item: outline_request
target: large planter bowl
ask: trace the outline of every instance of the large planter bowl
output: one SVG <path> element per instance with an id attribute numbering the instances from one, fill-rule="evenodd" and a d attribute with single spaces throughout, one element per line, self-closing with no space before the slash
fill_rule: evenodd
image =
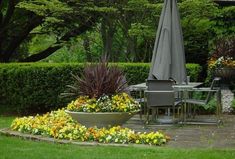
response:
<path id="1" fill-rule="evenodd" d="M 222 68 L 218 69 L 215 69 L 215 76 L 222 77 L 222 78 L 226 78 L 227 79 L 232 77 L 235 76 L 235 68 Z"/>
<path id="2" fill-rule="evenodd" d="M 235 76 L 235 68 L 218 68 L 220 69 L 215 69 L 214 75 L 217 77 L 221 77 L 222 79 L 222 83 L 230 83 L 232 79 L 233 80 Z"/>
<path id="3" fill-rule="evenodd" d="M 131 118 L 132 117 L 137 113 L 137 111 L 135 112 L 97 112 L 93 113 L 81 112 L 75 112 L 67 110 L 64 111 L 69 114 L 73 119 L 74 120 L 83 125 L 87 127 L 92 127 L 96 126 L 100 128 L 102 127 L 106 127 L 111 126 L 121 125 Z"/>

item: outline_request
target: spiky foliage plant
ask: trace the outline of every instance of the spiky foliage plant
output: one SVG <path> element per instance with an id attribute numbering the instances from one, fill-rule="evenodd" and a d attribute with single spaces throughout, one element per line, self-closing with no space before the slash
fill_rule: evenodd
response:
<path id="1" fill-rule="evenodd" d="M 124 92 L 126 92 L 127 88 L 127 84 L 124 72 L 119 68 L 116 66 L 109 66 L 107 61 L 103 60 L 102 60 L 98 63 L 94 63 L 86 65 L 81 76 L 72 74 L 72 76 L 74 80 L 74 84 L 72 85 L 67 85 L 68 89 L 67 92 L 61 94 L 62 96 L 66 97 L 70 96 L 75 97 L 81 96 L 79 95 L 87 96 L 90 98 L 95 98 L 97 99 L 103 95 L 108 95 L 108 96 Z"/>
<path id="2" fill-rule="evenodd" d="M 212 53 L 211 58 L 213 58 L 217 59 L 223 56 L 224 57 L 233 57 L 231 58 L 235 59 L 235 37 L 228 37 L 226 38 L 222 38 L 218 40 L 215 46 L 214 52 Z"/>

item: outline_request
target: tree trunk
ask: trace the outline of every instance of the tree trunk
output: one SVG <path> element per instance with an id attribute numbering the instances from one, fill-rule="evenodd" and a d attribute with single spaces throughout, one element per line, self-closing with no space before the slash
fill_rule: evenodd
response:
<path id="1" fill-rule="evenodd" d="M 12 57 L 13 54 L 20 45 L 29 35 L 32 30 L 38 26 L 43 22 L 43 18 L 41 17 L 35 16 L 37 17 L 32 18 L 29 24 L 27 24 L 24 30 L 25 31 L 23 31 L 17 35 L 15 36 L 17 37 L 12 37 L 12 39 L 9 43 L 8 47 L 5 49 L 3 55 L 4 53 L 4 60 L 5 62 L 9 62 L 11 57 Z"/>
<path id="2" fill-rule="evenodd" d="M 92 62 L 93 61 L 91 52 L 90 47 L 90 41 L 88 36 L 84 36 L 83 41 L 83 45 L 86 55 L 86 59 L 88 62 Z"/>
<path id="3" fill-rule="evenodd" d="M 134 62 L 135 61 L 136 49 L 136 38 L 132 37 L 129 37 L 128 35 L 127 40 L 128 40 L 127 43 L 127 56 L 130 62 Z"/>
<path id="4" fill-rule="evenodd" d="M 62 47 L 59 45 L 58 46 L 54 46 L 50 47 L 43 51 L 37 54 L 32 55 L 27 58 L 20 61 L 21 62 L 35 62 L 45 58 L 49 56 L 56 51 Z"/>
<path id="5" fill-rule="evenodd" d="M 115 28 L 112 22 L 114 22 L 109 18 L 111 17 L 107 17 L 103 19 L 101 25 L 101 32 L 103 44 L 103 52 L 104 56 L 110 58 L 111 61 L 114 61 L 115 60 L 114 57 L 112 50 L 113 43 L 113 39 L 115 32 Z"/>
<path id="6" fill-rule="evenodd" d="M 0 62 L 10 62 L 15 55 L 17 49 L 21 45 L 23 41 L 29 37 L 31 31 L 38 26 L 43 23 L 44 17 L 39 16 L 30 11 L 26 10 L 21 12 L 24 16 L 23 21 L 22 19 L 18 20 L 15 11 L 15 7 L 19 0 L 0 0 Z M 18 61 L 25 62 L 35 62 L 47 57 L 52 54 L 57 50 L 61 48 L 64 42 L 68 41 L 72 37 L 74 37 L 83 33 L 92 27 L 98 19 L 96 15 L 92 15 L 94 16 L 83 18 L 82 24 L 77 28 L 72 29 L 74 30 L 69 30 L 65 35 L 54 44 L 45 50 L 39 53 L 35 54 Z M 2 6 L 3 2 L 7 4 L 6 6 Z"/>
<path id="7" fill-rule="evenodd" d="M 134 60 L 134 55 L 132 54 L 135 54 L 135 38 L 131 37 L 129 34 L 129 30 L 131 27 L 131 25 L 132 15 L 130 14 L 123 13 L 123 15 L 120 19 L 120 22 L 124 36 L 126 39 L 126 45 L 125 43 L 126 50 L 126 54 L 124 55 L 126 60 L 126 61 L 131 62 L 135 61 Z"/>

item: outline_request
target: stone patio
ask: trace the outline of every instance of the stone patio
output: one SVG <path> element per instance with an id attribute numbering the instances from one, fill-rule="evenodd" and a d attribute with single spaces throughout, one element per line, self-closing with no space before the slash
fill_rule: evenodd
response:
<path id="1" fill-rule="evenodd" d="M 166 147 L 183 148 L 207 148 L 211 147 L 216 148 L 235 148 L 235 115 L 223 115 L 221 118 L 223 122 L 223 124 L 219 125 L 214 124 L 206 125 L 208 124 L 202 125 L 183 125 L 179 124 L 177 125 L 157 125 L 153 123 L 149 125 L 145 126 L 138 116 L 135 116 L 125 124 L 122 126 L 126 127 L 131 128 L 137 131 L 147 131 L 145 132 L 152 131 L 161 130 L 166 134 L 170 136 L 172 140 L 166 144 Z"/>

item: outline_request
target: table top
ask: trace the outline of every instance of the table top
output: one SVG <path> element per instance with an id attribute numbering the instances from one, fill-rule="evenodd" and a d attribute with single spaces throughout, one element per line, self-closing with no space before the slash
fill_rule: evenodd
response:
<path id="1" fill-rule="evenodd" d="M 191 82 L 187 84 L 173 85 L 172 87 L 175 89 L 180 90 L 191 89 L 199 86 L 203 84 L 202 82 Z M 147 89 L 146 83 L 139 83 L 141 84 L 131 85 L 130 84 L 129 89 L 132 91 L 143 91 Z"/>
<path id="2" fill-rule="evenodd" d="M 191 82 L 187 84 L 175 85 L 172 86 L 175 90 L 180 91 L 192 89 L 199 86 L 203 84 L 202 82 Z"/>

